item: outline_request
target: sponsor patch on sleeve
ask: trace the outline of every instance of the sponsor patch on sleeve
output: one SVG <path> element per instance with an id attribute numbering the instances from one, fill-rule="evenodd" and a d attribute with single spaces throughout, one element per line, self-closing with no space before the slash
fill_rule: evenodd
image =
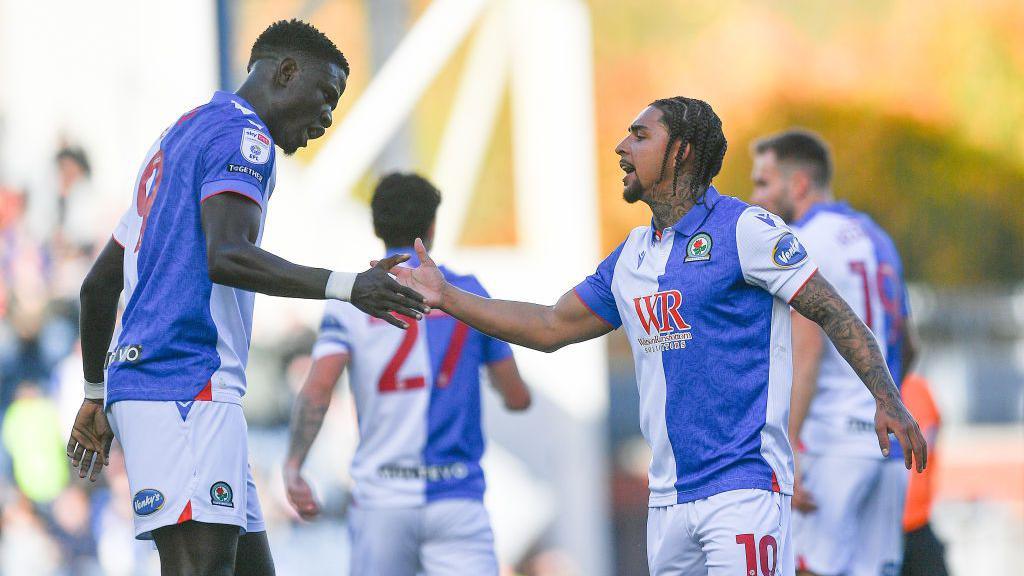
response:
<path id="1" fill-rule="evenodd" d="M 255 179 L 262 184 L 264 178 L 262 174 L 250 167 L 242 165 L 232 164 L 228 164 L 226 167 L 227 172 L 232 173 L 238 173 L 245 174 Z"/>
<path id="2" fill-rule="evenodd" d="M 243 157 L 248 161 L 254 164 L 264 164 L 269 160 L 271 151 L 271 142 L 269 137 L 259 130 L 251 128 L 243 128 L 242 138 L 240 145 L 240 151 Z"/>
<path id="3" fill-rule="evenodd" d="M 791 268 L 799 264 L 807 258 L 807 252 L 794 234 L 790 232 L 782 236 L 776 243 L 772 251 L 772 259 L 775 265 L 781 268 Z"/>

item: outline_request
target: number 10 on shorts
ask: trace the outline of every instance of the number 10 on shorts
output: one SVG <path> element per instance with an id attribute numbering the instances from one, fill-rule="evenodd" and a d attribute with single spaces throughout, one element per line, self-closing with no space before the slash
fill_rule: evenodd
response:
<path id="1" fill-rule="evenodd" d="M 746 576 L 758 576 L 757 568 L 759 563 L 762 576 L 775 576 L 778 557 L 778 548 L 776 539 L 770 535 L 764 535 L 756 545 L 755 534 L 750 533 L 746 534 L 739 534 L 735 536 L 736 543 L 744 546 L 746 561 Z"/>

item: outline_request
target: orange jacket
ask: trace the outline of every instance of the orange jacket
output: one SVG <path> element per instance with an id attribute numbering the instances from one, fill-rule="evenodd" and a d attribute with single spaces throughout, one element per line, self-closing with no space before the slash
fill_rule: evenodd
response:
<path id="1" fill-rule="evenodd" d="M 935 442 L 941 422 L 940 414 L 932 396 L 928 382 L 920 375 L 912 373 L 907 375 L 902 385 L 902 398 L 907 408 L 917 421 L 925 438 L 928 442 L 928 457 L 927 468 L 921 473 L 911 472 L 906 499 L 903 526 L 905 532 L 916 530 L 928 523 L 935 492 L 935 472 L 938 460 L 935 448 Z"/>

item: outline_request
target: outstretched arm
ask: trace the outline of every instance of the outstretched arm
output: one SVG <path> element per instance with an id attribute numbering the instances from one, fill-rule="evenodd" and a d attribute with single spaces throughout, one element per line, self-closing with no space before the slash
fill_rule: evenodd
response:
<path id="1" fill-rule="evenodd" d="M 414 269 L 399 267 L 392 271 L 402 283 L 424 295 L 429 306 L 439 308 L 483 333 L 507 342 L 546 352 L 552 352 L 570 344 L 596 338 L 611 331 L 612 327 L 587 309 L 572 290 L 567 292 L 552 306 L 487 298 L 464 291 L 446 282 L 421 241 L 416 239 L 416 250 L 421 262 L 420 266 Z"/>
<path id="2" fill-rule="evenodd" d="M 916 458 L 918 472 L 925 468 L 927 461 L 927 445 L 916 422 L 903 405 L 899 391 L 892 378 L 873 335 L 845 301 L 819 272 L 815 272 L 790 303 L 802 315 L 820 325 L 840 353 L 855 371 L 876 400 L 876 431 L 882 453 L 888 456 L 889 448 L 888 432 L 894 433 L 904 448 L 906 468 L 911 469 Z"/>
<path id="3" fill-rule="evenodd" d="M 384 259 L 371 269 L 356 275 L 297 265 L 255 246 L 261 219 L 261 206 L 239 194 L 225 193 L 209 197 L 202 203 L 202 224 L 206 239 L 208 267 L 211 280 L 216 283 L 274 296 L 315 299 L 333 298 L 347 300 L 364 312 L 402 328 L 407 328 L 407 324 L 391 315 L 391 311 L 417 319 L 427 310 L 422 296 L 393 280 L 387 271 L 409 257 L 399 256 Z"/>
<path id="4" fill-rule="evenodd" d="M 301 474 L 301 470 L 310 449 L 321 427 L 326 413 L 330 405 L 337 382 L 350 357 L 345 353 L 327 355 L 314 360 L 308 376 L 296 399 L 291 420 L 288 451 L 283 471 L 287 495 L 290 503 L 301 517 L 308 520 L 319 514 L 319 507 L 308 484 Z"/>

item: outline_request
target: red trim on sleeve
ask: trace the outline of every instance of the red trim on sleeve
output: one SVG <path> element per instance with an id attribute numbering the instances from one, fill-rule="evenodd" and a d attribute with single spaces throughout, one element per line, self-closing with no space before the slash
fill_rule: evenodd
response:
<path id="1" fill-rule="evenodd" d="M 613 325 L 600 315 L 593 310 L 582 297 L 574 287 L 573 292 L 586 309 L 592 313 L 596 317 L 607 325 L 613 329 L 616 327 Z"/>
<path id="2" fill-rule="evenodd" d="M 808 276 L 798 289 L 793 295 L 787 302 L 789 305 L 800 293 L 813 276 L 819 272 L 817 266 L 814 271 Z"/>
<path id="3" fill-rule="evenodd" d="M 116 237 L 112 235 L 111 238 L 111 239 L 123 249 L 125 248 L 124 244 L 121 243 Z"/>
<path id="4" fill-rule="evenodd" d="M 180 524 L 192 520 L 192 515 L 191 500 L 187 501 L 187 502 L 185 507 L 179 516 L 176 524 Z"/>
<path id="5" fill-rule="evenodd" d="M 256 204 L 262 209 L 262 205 L 256 200 L 250 196 L 242 192 L 236 190 L 228 189 L 224 189 L 210 194 L 201 200 L 201 203 L 206 201 L 215 196 L 225 193 L 230 193 L 235 194 L 244 198 Z"/>
<path id="6" fill-rule="evenodd" d="M 197 401 L 212 401 L 212 381 L 208 380 L 208 381 L 202 390 L 193 398 Z"/>

